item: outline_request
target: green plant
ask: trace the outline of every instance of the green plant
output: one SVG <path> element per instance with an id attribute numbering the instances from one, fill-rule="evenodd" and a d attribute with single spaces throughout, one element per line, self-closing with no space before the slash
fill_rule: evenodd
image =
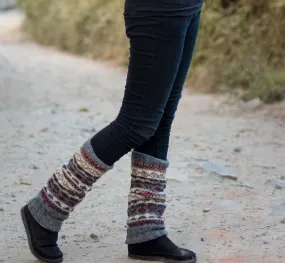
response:
<path id="1" fill-rule="evenodd" d="M 203 86 L 205 90 L 214 92 L 242 90 L 244 100 L 258 97 L 267 102 L 271 102 L 285 98 L 285 0 L 205 0 L 196 52 L 193 60 L 190 81 L 192 88 L 198 89 Z M 108 59 L 114 59 L 123 65 L 128 65 L 129 45 L 124 30 L 123 11 L 124 1 L 110 0 L 63 0 L 59 1 L 53 0 L 22 0 L 21 5 L 26 15 L 25 28 L 37 41 L 45 45 L 53 45 L 63 50 L 93 58 Z M 195 77 L 202 67 L 206 73 L 195 83 Z"/>

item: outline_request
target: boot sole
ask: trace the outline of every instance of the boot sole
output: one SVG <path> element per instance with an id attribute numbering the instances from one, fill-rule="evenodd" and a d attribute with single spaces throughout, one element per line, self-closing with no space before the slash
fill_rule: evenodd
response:
<path id="1" fill-rule="evenodd" d="M 63 262 L 63 258 L 55 259 L 48 259 L 43 257 L 36 253 L 32 245 L 31 236 L 27 222 L 26 217 L 24 211 L 24 206 L 21 210 L 21 216 L 24 226 L 27 236 L 29 248 L 31 252 L 38 260 L 43 261 L 49 263 L 59 263 Z"/>
<path id="2" fill-rule="evenodd" d="M 129 258 L 137 260 L 151 261 L 155 261 L 167 263 L 196 263 L 197 261 L 197 259 L 187 260 L 182 261 L 176 260 L 168 259 L 161 257 L 142 256 L 135 255 L 129 254 Z"/>

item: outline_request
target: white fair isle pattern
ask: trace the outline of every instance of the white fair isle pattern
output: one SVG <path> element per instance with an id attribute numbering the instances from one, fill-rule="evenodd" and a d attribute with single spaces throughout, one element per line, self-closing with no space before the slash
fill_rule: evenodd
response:
<path id="1" fill-rule="evenodd" d="M 165 181 L 165 173 L 163 172 L 157 171 L 146 169 L 139 168 L 135 167 L 132 167 L 132 173 L 133 175 L 142 177 L 147 180 L 148 179 L 153 179 L 158 180 Z"/>
<path id="2" fill-rule="evenodd" d="M 67 168 L 62 168 L 62 171 L 68 173 L 68 175 L 70 178 L 74 183 L 75 184 L 77 184 L 80 189 L 87 189 L 87 191 L 91 191 L 92 187 L 88 185 L 83 182 L 76 180 L 76 179 L 73 173 Z M 74 188 L 73 187 L 74 191 L 75 191 L 80 194 L 81 192 L 82 194 L 82 191 L 78 191 Z"/>
<path id="3" fill-rule="evenodd" d="M 92 175 L 93 179 L 97 179 L 102 176 L 102 172 L 98 169 L 92 165 L 86 160 L 82 154 L 82 150 L 80 150 L 76 152 L 74 156 L 75 159 L 77 164 L 87 173 Z"/>

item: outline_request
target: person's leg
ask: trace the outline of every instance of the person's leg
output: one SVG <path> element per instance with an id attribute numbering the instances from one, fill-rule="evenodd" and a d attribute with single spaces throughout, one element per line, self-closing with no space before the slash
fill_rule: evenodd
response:
<path id="1" fill-rule="evenodd" d="M 200 17 L 200 12 L 195 14 L 190 23 L 185 41 L 182 59 L 171 92 L 164 110 L 163 116 L 160 121 L 159 125 L 154 135 L 140 146 L 134 150 L 163 160 L 167 160 L 167 155 L 168 151 L 171 128 L 180 99 L 182 95 L 183 87 L 189 70 L 195 47 L 199 29 Z"/>
<path id="2" fill-rule="evenodd" d="M 146 142 L 135 150 L 132 155 L 132 176 L 130 194 L 129 193 L 128 223 L 127 238 L 126 243 L 129 244 L 129 253 L 133 256 L 143 256 L 147 258 L 155 256 L 165 257 L 166 254 L 179 262 L 179 260 L 191 259 L 186 262 L 195 262 L 195 254 L 181 253 L 180 249 L 166 237 L 163 214 L 166 207 L 166 197 L 164 192 L 166 185 L 165 173 L 168 165 L 167 156 L 169 141 L 171 127 L 178 104 L 181 97 L 183 87 L 189 68 L 194 50 L 199 27 L 200 13 L 193 15 L 188 29 L 184 47 L 183 56 L 172 90 L 165 108 L 164 113 L 157 130 L 153 136 Z"/>
<path id="3" fill-rule="evenodd" d="M 57 234 L 61 227 L 63 221 L 68 218 L 69 214 L 84 197 L 86 192 L 90 190 L 92 185 L 101 176 L 112 167 L 115 162 L 132 149 L 138 147 L 152 136 L 155 132 L 163 115 L 164 109 L 170 94 L 181 61 L 186 34 L 190 19 L 185 18 L 167 19 L 161 19 L 153 17 L 126 17 L 126 31 L 130 41 L 131 51 L 130 62 L 125 94 L 120 112 L 116 120 L 97 134 L 83 145 L 75 154 L 67 165 L 63 165 L 49 180 L 47 184 L 34 199 L 30 201 L 28 205 L 22 209 L 22 216 L 27 231 L 32 252 L 38 257 L 49 262 L 62 262 L 62 255 L 56 244 Z"/>
<path id="4" fill-rule="evenodd" d="M 29 246 L 32 253 L 35 257 L 43 261 L 53 263 L 58 263 L 63 261 L 63 255 L 57 245 L 58 233 L 61 228 L 62 222 L 66 220 L 77 204 L 81 202 L 85 196 L 87 191 L 90 191 L 93 184 L 106 172 L 113 167 L 105 164 L 97 157 L 93 150 L 89 140 L 75 153 L 68 163 L 57 170 L 38 194 L 37 196 L 30 200 L 28 204 L 22 208 L 21 213 L 22 218 L 27 234 Z"/>
<path id="5" fill-rule="evenodd" d="M 115 121 L 95 135 L 91 140 L 92 146 L 98 157 L 110 166 L 131 150 L 140 146 L 154 135 L 164 113 L 166 105 L 173 87 L 181 61 L 187 29 L 189 24 L 189 17 L 129 17 L 125 17 L 126 27 L 126 32 L 130 40 L 130 56 L 129 69 L 123 102 L 118 116 Z"/>

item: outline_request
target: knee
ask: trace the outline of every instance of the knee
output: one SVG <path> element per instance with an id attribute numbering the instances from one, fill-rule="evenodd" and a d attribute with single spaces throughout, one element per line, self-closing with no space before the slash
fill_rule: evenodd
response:
<path id="1" fill-rule="evenodd" d="M 130 143 L 132 148 L 134 148 L 138 147 L 151 138 L 155 134 L 157 130 L 159 125 L 159 121 L 157 120 L 145 118 L 146 119 L 140 119 L 139 121 L 131 122 L 125 121 L 118 117 L 115 122 L 122 135 L 122 138 L 124 138 Z"/>

